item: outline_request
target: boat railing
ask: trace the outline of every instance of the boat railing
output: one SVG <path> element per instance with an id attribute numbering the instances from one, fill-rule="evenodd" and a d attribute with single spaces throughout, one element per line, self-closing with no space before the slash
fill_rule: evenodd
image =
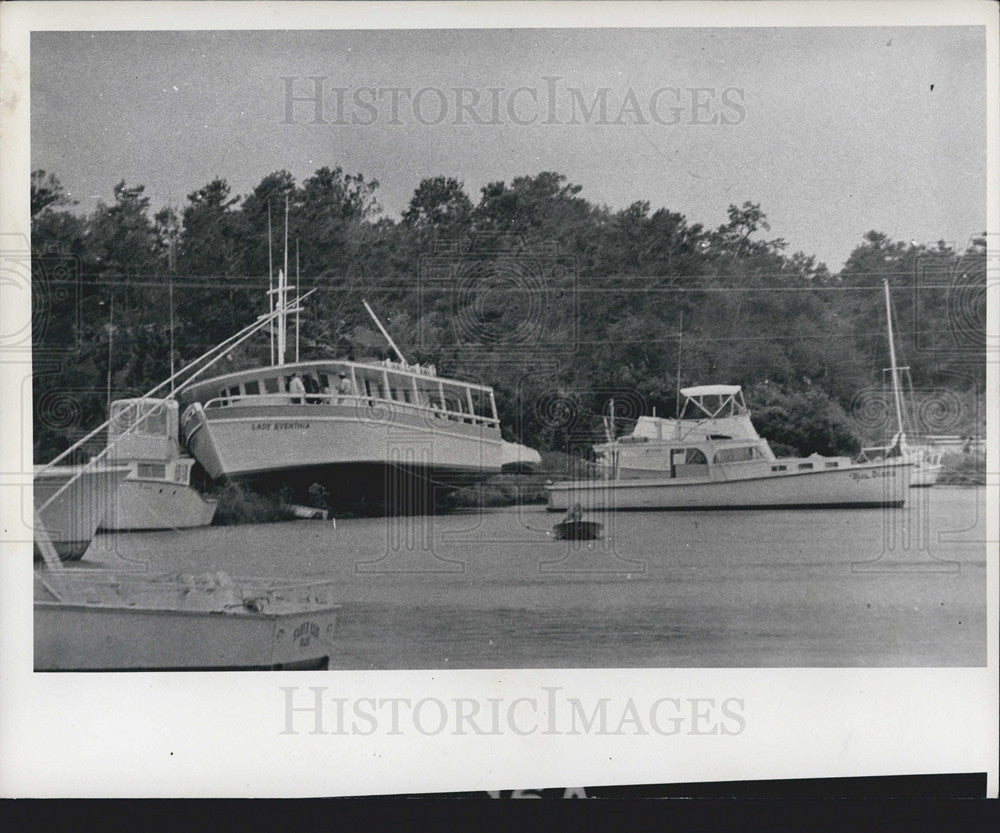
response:
<path id="1" fill-rule="evenodd" d="M 397 400 L 365 395 L 332 393 L 328 394 L 295 394 L 285 393 L 236 395 L 213 398 L 201 405 L 206 410 L 239 406 L 274 407 L 298 404 L 313 405 L 345 405 L 362 406 L 366 408 L 385 409 L 392 413 L 397 409 L 401 411 L 418 414 L 432 418 L 499 429 L 499 420 L 492 417 Z M 183 420 L 186 425 L 190 417 Z"/>

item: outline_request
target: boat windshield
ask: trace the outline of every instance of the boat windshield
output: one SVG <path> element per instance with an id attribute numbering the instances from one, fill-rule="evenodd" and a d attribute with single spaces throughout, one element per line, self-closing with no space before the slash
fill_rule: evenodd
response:
<path id="1" fill-rule="evenodd" d="M 109 435 L 113 438 L 127 433 L 148 436 L 171 436 L 171 416 L 176 423 L 177 402 L 172 401 L 158 400 L 120 400 L 112 403 L 110 414 Z"/>

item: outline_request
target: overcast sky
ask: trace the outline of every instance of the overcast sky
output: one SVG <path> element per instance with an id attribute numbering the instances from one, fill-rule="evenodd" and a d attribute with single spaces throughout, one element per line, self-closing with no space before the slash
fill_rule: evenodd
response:
<path id="1" fill-rule="evenodd" d="M 838 269 L 869 228 L 899 239 L 966 241 L 986 226 L 986 146 L 985 33 L 978 27 L 767 29 L 344 31 L 336 32 L 34 33 L 31 46 L 32 167 L 55 173 L 84 209 L 109 200 L 116 181 L 145 185 L 154 207 L 182 204 L 187 194 L 218 175 L 244 196 L 269 172 L 286 168 L 300 181 L 325 164 L 380 181 L 379 200 L 387 215 L 398 218 L 422 177 L 457 176 L 475 202 L 485 183 L 543 171 L 564 173 L 593 202 L 619 209 L 639 199 L 683 213 L 691 221 L 713 226 L 723 223 L 729 203 L 760 202 L 776 236 Z M 295 96 L 308 97 L 322 78 L 324 124 L 316 124 L 313 102 L 292 102 L 291 123 L 287 123 L 287 76 Z"/>

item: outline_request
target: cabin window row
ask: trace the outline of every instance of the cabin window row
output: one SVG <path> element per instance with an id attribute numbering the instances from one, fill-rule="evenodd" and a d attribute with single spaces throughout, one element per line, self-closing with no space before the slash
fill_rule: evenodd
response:
<path id="1" fill-rule="evenodd" d="M 340 390 L 336 378 L 323 373 L 314 375 L 308 373 L 302 376 L 306 402 L 326 402 L 326 397 L 335 396 L 346 397 L 359 396 L 363 398 L 388 400 L 470 417 L 495 419 L 492 402 L 487 392 L 471 389 L 459 389 L 414 387 L 408 378 L 396 380 L 390 377 L 388 388 L 382 379 L 357 375 L 357 389 L 352 382 L 346 391 Z M 218 397 L 223 405 L 245 396 L 272 395 L 288 395 L 293 403 L 297 403 L 300 398 L 288 390 L 288 381 L 281 377 L 253 380 L 218 390 Z"/>
<path id="2" fill-rule="evenodd" d="M 715 464 L 742 462 L 765 459 L 759 448 L 754 446 L 721 449 L 715 454 L 712 461 Z M 687 448 L 685 449 L 672 449 L 671 454 L 671 461 L 673 465 L 708 465 L 708 460 L 704 452 L 697 448 Z"/>

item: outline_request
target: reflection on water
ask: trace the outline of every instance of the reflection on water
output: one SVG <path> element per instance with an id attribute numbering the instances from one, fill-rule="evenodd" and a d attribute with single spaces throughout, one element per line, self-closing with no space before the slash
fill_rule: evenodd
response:
<path id="1" fill-rule="evenodd" d="M 82 565 L 197 573 L 223 570 L 233 574 L 334 580 L 343 604 L 335 668 L 857 666 L 970 666 L 986 664 L 986 546 L 984 489 L 938 488 L 912 491 L 907 508 L 623 513 L 605 516 L 605 541 L 557 542 L 545 533 L 559 518 L 536 506 L 424 517 L 301 522 L 152 533 L 121 533 L 98 538 Z"/>

